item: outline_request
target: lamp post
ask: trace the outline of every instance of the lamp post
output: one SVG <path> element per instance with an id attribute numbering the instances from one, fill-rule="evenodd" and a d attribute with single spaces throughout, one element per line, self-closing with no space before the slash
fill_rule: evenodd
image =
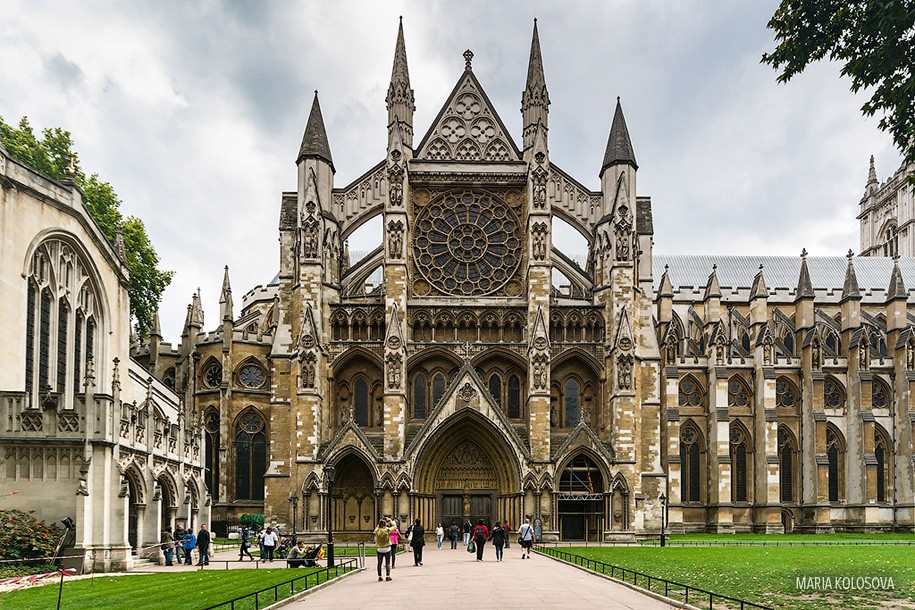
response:
<path id="1" fill-rule="evenodd" d="M 294 490 L 290 494 L 288 499 L 292 507 L 293 518 L 292 519 L 292 539 L 293 545 L 297 544 L 297 508 L 298 498 Z"/>
<path id="2" fill-rule="evenodd" d="M 332 491 L 335 472 L 335 468 L 331 465 L 324 466 L 324 475 L 327 482 L 327 509 L 326 514 L 327 522 L 328 538 L 327 545 L 328 549 L 327 556 L 327 567 L 335 567 L 334 554 L 334 547 L 332 527 L 333 521 L 333 508 Z"/>
<path id="3" fill-rule="evenodd" d="M 662 507 L 662 514 L 660 542 L 660 547 L 665 547 L 665 533 L 667 510 L 667 499 L 664 493 L 661 493 L 659 497 L 660 502 Z"/>

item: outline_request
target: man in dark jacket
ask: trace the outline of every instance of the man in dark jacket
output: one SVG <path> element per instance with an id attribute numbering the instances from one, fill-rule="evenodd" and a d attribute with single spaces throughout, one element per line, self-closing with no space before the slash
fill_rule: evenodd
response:
<path id="1" fill-rule="evenodd" d="M 414 566 L 422 566 L 422 554 L 425 543 L 424 538 L 424 528 L 421 523 L 421 519 L 416 519 L 414 524 L 412 527 L 412 535 L 410 539 L 410 545 L 413 550 L 414 556 Z"/>
<path id="2" fill-rule="evenodd" d="M 201 524 L 197 537 L 197 546 L 199 556 L 197 566 L 209 565 L 209 549 L 211 538 L 205 524 Z"/>
<path id="3" fill-rule="evenodd" d="M 187 533 L 182 522 L 179 522 L 173 534 L 175 542 L 177 562 L 180 566 L 184 561 L 183 540 Z"/>
<path id="4" fill-rule="evenodd" d="M 460 529 L 454 521 L 449 528 L 449 538 L 451 542 L 451 549 L 457 549 L 457 543 L 460 533 Z"/>

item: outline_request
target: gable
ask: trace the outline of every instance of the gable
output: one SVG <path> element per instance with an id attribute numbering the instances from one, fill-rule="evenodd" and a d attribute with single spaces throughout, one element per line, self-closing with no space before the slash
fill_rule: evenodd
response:
<path id="1" fill-rule="evenodd" d="M 417 158 L 436 161 L 487 161 L 496 162 L 520 160 L 520 154 L 502 122 L 472 71 L 467 70 L 463 74 L 431 127 L 420 144 Z"/>

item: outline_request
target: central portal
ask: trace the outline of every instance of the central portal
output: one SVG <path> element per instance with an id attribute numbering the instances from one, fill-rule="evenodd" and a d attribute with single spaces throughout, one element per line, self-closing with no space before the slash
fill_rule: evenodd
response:
<path id="1" fill-rule="evenodd" d="M 495 521 L 508 520 L 516 524 L 521 516 L 521 495 L 518 481 L 516 461 L 505 440 L 488 425 L 466 416 L 445 426 L 428 441 L 418 462 L 414 513 L 432 528 L 439 522 L 447 529 L 453 524 L 461 526 L 465 519 L 475 525 L 480 518 L 490 527 Z"/>

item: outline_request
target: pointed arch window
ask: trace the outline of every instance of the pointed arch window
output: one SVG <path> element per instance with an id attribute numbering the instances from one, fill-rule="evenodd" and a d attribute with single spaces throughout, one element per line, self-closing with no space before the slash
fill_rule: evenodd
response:
<path id="1" fill-rule="evenodd" d="M 795 495 L 796 459 L 797 446 L 793 436 L 785 426 L 779 426 L 777 434 L 779 469 L 779 478 L 780 502 L 795 502 Z"/>
<path id="2" fill-rule="evenodd" d="M 413 417 L 417 419 L 423 419 L 426 417 L 427 405 L 426 397 L 427 393 L 427 380 L 424 373 L 419 373 L 414 377 L 413 386 Z"/>
<path id="3" fill-rule="evenodd" d="M 844 388 L 842 386 L 837 380 L 831 377 L 827 377 L 824 382 L 824 402 L 826 407 L 836 409 L 844 406 L 846 400 Z"/>
<path id="4" fill-rule="evenodd" d="M 798 406 L 799 402 L 799 394 L 794 383 L 785 377 L 778 377 L 776 380 L 776 407 L 794 408 Z"/>
<path id="5" fill-rule="evenodd" d="M 74 249 L 61 239 L 50 239 L 38 245 L 30 263 L 26 293 L 25 388 L 28 399 L 33 406 L 37 404 L 38 396 L 52 391 L 59 395 L 58 405 L 62 408 L 72 408 L 72 395 L 81 392 L 86 361 L 95 357 L 95 327 L 99 318 L 97 292 L 89 276 L 88 267 Z"/>
<path id="6" fill-rule="evenodd" d="M 704 403 L 704 393 L 701 387 L 695 378 L 690 375 L 688 375 L 679 381 L 679 385 L 678 402 L 680 406 L 702 406 Z"/>
<path id="7" fill-rule="evenodd" d="M 494 373 L 489 377 L 488 388 L 490 394 L 498 406 L 502 407 L 502 382 L 501 378 L 498 374 Z"/>
<path id="8" fill-rule="evenodd" d="M 692 422 L 688 422 L 681 430 L 680 439 L 681 485 L 681 499 L 685 502 L 701 502 L 702 476 L 704 452 L 702 445 L 702 437 L 700 432 Z"/>
<path id="9" fill-rule="evenodd" d="M 728 407 L 745 407 L 750 406 L 751 397 L 751 393 L 745 381 L 739 375 L 734 375 L 729 379 L 728 386 Z"/>
<path id="10" fill-rule="evenodd" d="M 575 378 L 569 378 L 566 382 L 564 388 L 564 425 L 568 428 L 572 428 L 578 425 L 580 417 L 580 386 L 578 382 Z"/>
<path id="11" fill-rule="evenodd" d="M 845 447 L 843 438 L 837 429 L 833 425 L 828 425 L 826 429 L 826 449 L 828 466 L 827 473 L 827 483 L 828 501 L 833 502 L 838 502 L 844 496 Z"/>
<path id="12" fill-rule="evenodd" d="M 368 427 L 369 423 L 369 389 L 368 384 L 364 378 L 360 377 L 354 382 L 354 420 L 357 425 L 364 427 Z"/>
<path id="13" fill-rule="evenodd" d="M 889 436 L 884 429 L 875 424 L 875 444 L 876 472 L 876 501 L 882 503 L 887 501 L 891 494 L 889 492 L 890 483 L 893 479 L 892 456 L 893 456 L 892 445 Z"/>
<path id="14" fill-rule="evenodd" d="M 744 427 L 735 422 L 730 426 L 730 454 L 733 474 L 731 490 L 732 502 L 748 502 L 749 477 L 748 458 L 750 444 L 748 435 Z"/>
<path id="15" fill-rule="evenodd" d="M 438 405 L 438 404 L 445 392 L 446 381 L 444 373 L 438 372 L 433 376 L 432 387 L 432 404 L 433 408 Z"/>
<path id="16" fill-rule="evenodd" d="M 220 421 L 218 409 L 213 408 L 209 408 L 204 417 L 205 439 L 205 483 L 214 501 L 219 500 L 219 459 L 220 437 Z"/>
<path id="17" fill-rule="evenodd" d="M 894 257 L 898 255 L 899 248 L 898 245 L 898 228 L 895 224 L 891 224 L 885 231 L 883 237 L 883 252 L 885 257 Z"/>
<path id="18" fill-rule="evenodd" d="M 509 376 L 508 383 L 508 394 L 507 398 L 508 406 L 508 418 L 521 418 L 521 384 L 518 375 L 513 374 Z"/>
<path id="19" fill-rule="evenodd" d="M 890 390 L 887 384 L 875 377 L 872 384 L 872 406 L 875 408 L 885 408 L 889 406 L 890 402 Z"/>
<path id="20" fill-rule="evenodd" d="M 264 497 L 264 475 L 267 463 L 267 442 L 264 418 L 253 408 L 245 411 L 239 419 L 235 431 L 235 441 L 236 499 L 262 501 Z"/>

